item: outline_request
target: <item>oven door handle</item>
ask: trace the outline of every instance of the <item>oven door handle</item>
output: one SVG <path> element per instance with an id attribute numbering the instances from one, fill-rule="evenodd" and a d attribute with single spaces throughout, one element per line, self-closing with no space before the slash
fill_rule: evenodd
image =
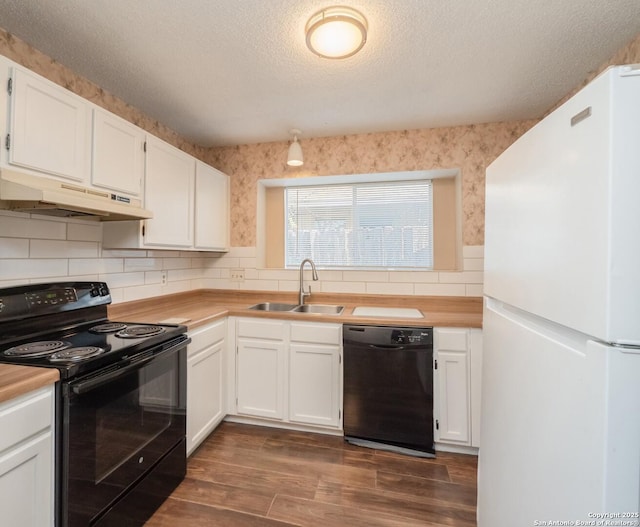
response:
<path id="1" fill-rule="evenodd" d="M 186 339 L 156 354 L 135 361 L 125 366 L 88 380 L 80 382 L 72 386 L 72 391 L 77 395 L 81 395 L 110 382 L 124 375 L 140 368 L 159 358 L 165 358 L 177 352 L 181 349 L 187 346 L 191 339 Z"/>

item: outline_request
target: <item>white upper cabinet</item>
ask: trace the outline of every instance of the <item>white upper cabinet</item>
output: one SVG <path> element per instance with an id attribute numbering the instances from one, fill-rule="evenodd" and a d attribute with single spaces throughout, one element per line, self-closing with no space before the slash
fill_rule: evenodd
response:
<path id="1" fill-rule="evenodd" d="M 147 150 L 145 184 L 145 207 L 153 212 L 154 218 L 146 221 L 145 245 L 179 247 L 190 248 L 194 241 L 194 203 L 195 181 L 195 159 L 182 151 L 150 135 L 147 141 Z"/>
<path id="2" fill-rule="evenodd" d="M 153 212 L 154 217 L 141 223 L 136 221 L 110 222 L 103 226 L 103 247 L 120 249 L 137 248 L 171 249 L 227 252 L 229 243 L 229 180 L 228 176 L 194 158 L 182 151 L 152 136 L 147 136 L 146 163 L 144 185 L 145 207 Z"/>
<path id="3" fill-rule="evenodd" d="M 13 67 L 11 72 L 10 107 L 10 124 L 6 141 L 9 151 L 8 160 L 9 164 L 88 185 L 90 157 L 90 107 L 87 101 L 63 88 L 21 67 Z"/>
<path id="4" fill-rule="evenodd" d="M 206 250 L 225 251 L 229 249 L 229 176 L 199 161 L 196 165 L 195 204 L 195 249 Z"/>
<path id="5" fill-rule="evenodd" d="M 91 181 L 94 186 L 105 188 L 116 192 L 138 197 L 142 195 L 142 187 L 144 175 L 145 163 L 144 150 L 145 132 L 133 124 L 99 108 L 93 108 L 93 141 Z"/>

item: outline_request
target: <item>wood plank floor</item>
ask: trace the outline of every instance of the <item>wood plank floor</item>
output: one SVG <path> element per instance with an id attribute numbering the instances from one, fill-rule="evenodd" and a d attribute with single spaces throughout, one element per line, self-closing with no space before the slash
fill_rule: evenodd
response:
<path id="1" fill-rule="evenodd" d="M 340 437 L 229 423 L 223 423 L 189 459 L 187 477 L 147 523 L 147 527 L 202 526 L 246 527 L 335 526 L 364 527 L 404 527 L 423 526 L 475 527 L 477 457 L 439 452 L 437 459 L 421 459 L 349 445 Z"/>

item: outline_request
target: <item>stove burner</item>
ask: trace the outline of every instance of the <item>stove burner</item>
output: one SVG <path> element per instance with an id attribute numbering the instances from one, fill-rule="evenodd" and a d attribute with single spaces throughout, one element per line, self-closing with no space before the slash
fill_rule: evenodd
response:
<path id="1" fill-rule="evenodd" d="M 88 330 L 94 333 L 110 333 L 122 330 L 126 328 L 126 324 L 117 322 L 109 322 L 111 323 L 106 323 L 94 326 Z"/>
<path id="2" fill-rule="evenodd" d="M 122 338 L 141 338 L 148 337 L 160 334 L 166 330 L 163 328 L 158 326 L 146 325 L 135 325 L 133 326 L 129 326 L 122 330 L 117 332 L 115 336 Z"/>
<path id="3" fill-rule="evenodd" d="M 11 356 L 21 358 L 31 358 L 47 356 L 57 351 L 65 349 L 71 346 L 69 343 L 61 341 L 38 341 L 36 342 L 26 343 L 7 349 L 2 353 L 6 356 Z"/>
<path id="4" fill-rule="evenodd" d="M 86 346 L 82 347 L 75 347 L 69 348 L 56 352 L 48 358 L 51 362 L 62 361 L 67 361 L 78 362 L 98 355 L 104 353 L 105 350 L 101 348 L 93 346 Z"/>

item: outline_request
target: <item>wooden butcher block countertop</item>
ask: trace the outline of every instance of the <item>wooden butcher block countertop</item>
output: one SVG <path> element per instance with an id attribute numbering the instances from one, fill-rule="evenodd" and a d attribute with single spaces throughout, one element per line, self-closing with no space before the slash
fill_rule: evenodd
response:
<path id="1" fill-rule="evenodd" d="M 222 317 L 231 316 L 253 317 L 337 323 L 407 326 L 461 327 L 482 328 L 482 297 L 451 297 L 355 295 L 343 294 L 315 293 L 306 299 L 307 304 L 325 304 L 346 306 L 340 315 L 281 312 L 266 312 L 247 309 L 252 305 L 264 302 L 281 302 L 297 304 L 297 293 L 281 293 L 254 291 L 216 290 L 203 289 L 123 303 L 109 305 L 109 319 L 127 322 L 165 323 L 170 322 L 183 324 L 192 329 L 212 322 Z M 375 316 L 353 316 L 353 309 L 359 306 L 375 306 L 387 308 L 417 308 L 422 314 L 422 318 L 410 318 Z"/>
<path id="2" fill-rule="evenodd" d="M 38 389 L 50 384 L 53 384 L 59 380 L 59 373 L 57 369 L 25 366 L 8 364 L 0 364 L 0 403 L 4 402 Z"/>

